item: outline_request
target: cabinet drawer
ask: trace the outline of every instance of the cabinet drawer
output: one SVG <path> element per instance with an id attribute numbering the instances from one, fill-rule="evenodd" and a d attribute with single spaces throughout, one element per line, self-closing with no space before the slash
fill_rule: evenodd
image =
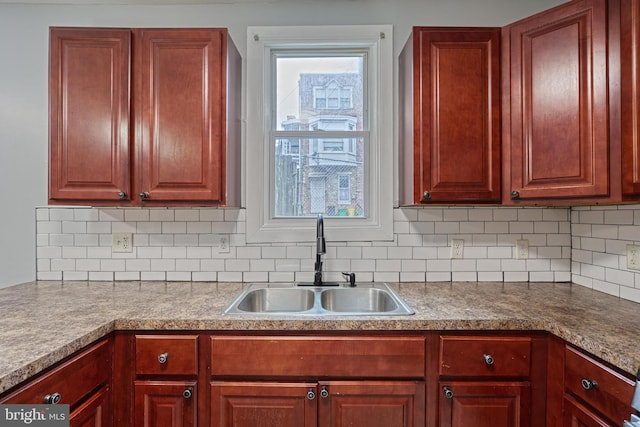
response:
<path id="1" fill-rule="evenodd" d="M 583 353 L 571 347 L 565 347 L 565 376 L 564 385 L 567 392 L 579 398 L 608 418 L 617 425 L 622 425 L 624 420 L 629 418 L 631 411 L 630 406 L 635 383 L 629 379 Z"/>
<path id="2" fill-rule="evenodd" d="M 44 403 L 45 396 L 52 396 L 57 393 L 60 397 L 59 404 L 69 404 L 73 410 L 75 405 L 97 388 L 110 382 L 111 372 L 111 356 L 109 346 L 109 342 L 105 340 L 93 346 L 58 366 L 51 371 L 36 378 L 24 386 L 0 401 L 4 404 L 40 404 Z"/>
<path id="3" fill-rule="evenodd" d="M 198 369 L 198 358 L 197 354 L 198 344 L 198 337 L 194 335 L 136 335 L 135 340 L 135 352 L 136 374 L 147 375 L 197 375 Z"/>
<path id="4" fill-rule="evenodd" d="M 350 337 L 337 337 L 315 336 L 302 337 L 276 336 L 267 337 L 263 336 L 249 337 L 211 337 L 211 372 L 213 376 L 295 377 L 372 378 L 422 378 L 425 374 L 425 337 L 390 337 L 386 336 Z"/>
<path id="5" fill-rule="evenodd" d="M 439 374 L 445 376 L 486 377 L 526 377 L 530 376 L 531 344 L 531 339 L 527 337 L 480 337 L 458 336 L 442 336 L 440 344 Z"/>

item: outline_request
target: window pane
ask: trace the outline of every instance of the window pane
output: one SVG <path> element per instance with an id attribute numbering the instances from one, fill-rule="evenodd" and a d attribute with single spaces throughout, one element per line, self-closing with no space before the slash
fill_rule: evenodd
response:
<path id="1" fill-rule="evenodd" d="M 300 138 L 280 138 L 275 140 L 275 168 L 274 172 L 275 190 L 274 207 L 276 217 L 312 216 L 320 212 L 328 216 L 364 216 L 364 138 L 352 138 L 355 148 L 353 153 L 342 151 L 328 151 L 320 152 L 311 149 L 317 145 L 325 145 L 336 141 L 302 139 Z M 339 140 L 339 145 L 344 146 L 344 141 Z M 296 153 L 290 147 L 296 147 Z"/>
<path id="2" fill-rule="evenodd" d="M 364 69 L 365 59 L 364 53 L 326 54 L 319 52 L 312 54 L 295 54 L 288 52 L 277 52 L 274 56 L 276 95 L 274 108 L 276 112 L 275 121 L 272 128 L 276 130 L 286 130 L 285 123 L 293 119 L 300 123 L 300 130 L 327 130 L 321 125 L 312 128 L 311 123 L 322 123 L 324 119 L 341 119 L 354 121 L 354 127 L 344 127 L 340 130 L 367 130 L 364 122 L 363 107 L 365 100 L 363 96 Z"/>

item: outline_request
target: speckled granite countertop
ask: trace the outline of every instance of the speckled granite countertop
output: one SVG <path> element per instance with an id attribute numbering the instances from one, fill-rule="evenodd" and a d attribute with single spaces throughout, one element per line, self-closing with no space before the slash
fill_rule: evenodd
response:
<path id="1" fill-rule="evenodd" d="M 114 330 L 306 330 L 547 330 L 632 374 L 640 367 L 640 354 L 637 341 L 640 330 L 640 304 L 616 298 L 577 285 L 545 283 L 404 283 L 393 286 L 403 298 L 415 311 L 416 315 L 397 317 L 281 317 L 222 315 L 222 311 L 241 290 L 242 284 L 230 283 L 131 282 L 36 282 L 0 289 L 0 392 L 4 391 Z"/>

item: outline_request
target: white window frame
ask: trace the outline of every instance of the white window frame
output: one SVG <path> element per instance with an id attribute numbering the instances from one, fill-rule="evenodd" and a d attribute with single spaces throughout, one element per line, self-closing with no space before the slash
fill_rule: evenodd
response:
<path id="1" fill-rule="evenodd" d="M 245 184 L 246 226 L 247 243 L 284 242 L 315 242 L 315 217 L 274 218 L 272 208 L 273 149 L 269 146 L 272 119 L 271 98 L 275 92 L 271 86 L 272 78 L 271 57 L 272 51 L 287 48 L 304 49 L 314 47 L 325 49 L 355 47 L 367 49 L 368 104 L 369 110 L 364 112 L 370 124 L 370 139 L 365 158 L 368 165 L 365 174 L 366 186 L 365 217 L 325 217 L 325 232 L 328 240 L 354 242 L 393 241 L 393 41 L 391 25 L 356 25 L 344 26 L 247 27 L 246 93 Z"/>

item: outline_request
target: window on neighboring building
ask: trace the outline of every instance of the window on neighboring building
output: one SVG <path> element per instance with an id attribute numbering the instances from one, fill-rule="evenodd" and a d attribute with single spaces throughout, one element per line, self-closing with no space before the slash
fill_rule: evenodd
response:
<path id="1" fill-rule="evenodd" d="M 351 202 L 350 187 L 350 175 L 338 175 L 338 203 L 343 204 L 348 204 Z"/>
<path id="2" fill-rule="evenodd" d="M 308 218 L 322 212 L 326 217 L 347 218 L 349 223 L 326 224 L 339 229 L 342 237 L 362 240 L 364 230 L 371 231 L 367 240 L 392 239 L 392 132 L 391 85 L 386 84 L 392 77 L 392 43 L 390 26 L 337 26 L 333 27 L 252 27 L 248 28 L 247 73 L 247 179 L 246 196 L 248 241 L 301 241 L 298 231 L 309 228 Z"/>

